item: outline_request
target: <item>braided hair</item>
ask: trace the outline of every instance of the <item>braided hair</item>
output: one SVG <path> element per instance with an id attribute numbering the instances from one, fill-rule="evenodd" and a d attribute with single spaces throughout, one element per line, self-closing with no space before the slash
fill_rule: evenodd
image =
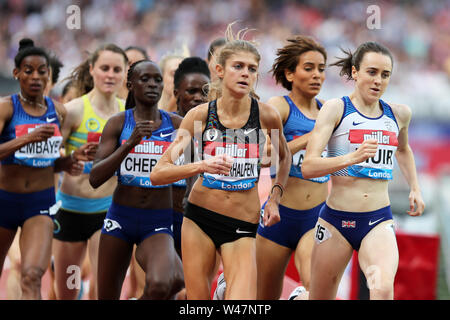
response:
<path id="1" fill-rule="evenodd" d="M 152 62 L 152 61 L 148 59 L 143 59 L 145 60 L 140 60 L 135 62 L 131 65 L 130 66 L 127 73 L 127 83 L 130 82 L 134 71 L 137 65 L 143 62 Z M 136 106 L 136 105 L 133 93 L 129 89 L 128 94 L 126 99 L 125 108 L 126 109 L 130 109 Z"/>

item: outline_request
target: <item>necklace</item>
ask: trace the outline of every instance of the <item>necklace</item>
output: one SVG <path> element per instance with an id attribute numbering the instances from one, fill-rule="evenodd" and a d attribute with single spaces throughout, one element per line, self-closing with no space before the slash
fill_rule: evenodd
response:
<path id="1" fill-rule="evenodd" d="M 25 102 L 32 105 L 36 105 L 41 108 L 44 109 L 47 107 L 43 104 L 35 101 L 33 101 L 26 99 L 19 91 L 19 95 L 20 99 L 21 99 Z"/>

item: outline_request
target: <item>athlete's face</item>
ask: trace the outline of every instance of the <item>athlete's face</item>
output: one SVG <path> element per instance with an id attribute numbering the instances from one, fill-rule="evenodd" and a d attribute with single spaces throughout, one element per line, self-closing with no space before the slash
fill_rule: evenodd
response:
<path id="1" fill-rule="evenodd" d="M 202 103 L 207 102 L 207 93 L 203 89 L 205 85 L 209 82 L 209 78 L 205 75 L 200 73 L 193 73 L 185 75 L 179 85 L 178 89 L 174 89 L 174 94 L 177 101 L 177 108 L 180 115 L 184 117 L 189 110 Z"/>
<path id="2" fill-rule="evenodd" d="M 128 59 L 128 63 L 125 74 L 127 74 L 129 67 L 130 66 L 136 62 L 145 59 L 145 56 L 139 51 L 134 49 L 130 49 L 126 51 L 126 54 Z M 124 79 L 123 83 L 125 88 L 126 88 L 126 77 L 124 77 Z"/>
<path id="3" fill-rule="evenodd" d="M 120 88 L 123 82 L 125 75 L 126 68 L 125 63 L 124 57 L 119 53 L 113 52 L 108 50 L 100 51 L 97 61 L 93 64 L 95 65 L 90 65 L 90 73 L 93 78 L 94 86 L 101 92 L 105 94 L 112 94 L 117 92 Z"/>
<path id="4" fill-rule="evenodd" d="M 181 58 L 171 58 L 165 62 L 163 78 L 164 80 L 164 92 L 169 96 L 173 95 L 174 84 L 174 76 L 175 72 L 182 60 Z"/>
<path id="5" fill-rule="evenodd" d="M 216 65 L 217 76 L 223 80 L 222 85 L 232 93 L 241 96 L 248 95 L 253 88 L 258 76 L 258 62 L 254 54 L 250 52 L 242 51 L 230 56 L 225 62 L 225 68 L 219 64 Z"/>
<path id="6" fill-rule="evenodd" d="M 141 102 L 142 104 L 151 106 L 156 105 L 159 100 L 160 99 L 163 87 L 163 79 L 161 71 L 155 63 L 148 61 L 142 62 L 135 66 L 132 76 L 130 80 L 127 84 L 128 89 L 132 92 L 136 102 Z"/>
<path id="7" fill-rule="evenodd" d="M 134 49 L 130 49 L 126 51 L 126 53 L 128 60 L 129 65 L 131 65 L 138 61 L 143 60 L 145 60 L 145 56 L 139 51 Z"/>
<path id="8" fill-rule="evenodd" d="M 360 65 L 359 72 L 353 65 L 352 70 L 352 76 L 355 81 L 357 89 L 369 104 L 378 101 L 385 91 L 389 82 L 392 70 L 392 62 L 389 56 L 379 53 L 373 52 L 369 52 L 364 55 Z"/>
<path id="9" fill-rule="evenodd" d="M 211 76 L 211 80 L 212 82 L 216 80 L 217 80 L 217 75 L 216 66 L 217 62 L 215 54 L 224 46 L 220 46 L 215 48 L 214 49 L 208 62 L 208 67 L 210 71 Z"/>
<path id="10" fill-rule="evenodd" d="M 47 60 L 42 56 L 35 55 L 31 55 L 24 58 L 21 63 L 20 67 L 13 70 L 13 76 L 19 80 L 20 87 L 23 94 L 29 97 L 37 97 L 42 96 L 45 89 L 49 81 L 49 68 L 47 64 Z"/>
<path id="11" fill-rule="evenodd" d="M 304 95 L 311 98 L 315 97 L 320 91 L 325 78 L 325 58 L 319 51 L 308 51 L 300 55 L 297 66 L 294 72 L 287 70 L 285 72 L 285 76 L 288 81 L 292 83 L 292 90 L 301 92 Z"/>

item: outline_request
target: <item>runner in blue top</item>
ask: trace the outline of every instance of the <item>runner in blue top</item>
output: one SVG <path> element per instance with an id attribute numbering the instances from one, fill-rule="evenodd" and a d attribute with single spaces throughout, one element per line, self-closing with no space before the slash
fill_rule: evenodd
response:
<path id="1" fill-rule="evenodd" d="M 82 166 L 77 160 L 91 160 L 93 155 L 88 145 L 83 146 L 71 155 L 66 157 L 60 157 L 60 147 L 63 139 L 60 129 L 66 115 L 65 107 L 42 94 L 49 80 L 49 58 L 44 49 L 35 46 L 31 39 L 21 39 L 19 51 L 15 58 L 15 67 L 13 74 L 20 85 L 20 93 L 0 99 L 0 205 L 1 209 L 0 218 L 0 273 L 3 268 L 5 257 L 19 227 L 21 227 L 20 241 L 21 279 L 22 299 L 41 299 L 41 279 L 50 261 L 53 232 L 53 220 L 55 199 L 54 180 L 54 172 L 64 169 L 72 174 L 81 174 Z"/>
<path id="2" fill-rule="evenodd" d="M 368 281 L 371 299 L 393 299 L 394 295 L 393 285 L 398 265 L 399 258 L 388 192 L 388 183 L 392 178 L 394 155 L 411 189 L 408 215 L 417 216 L 422 214 L 425 208 L 418 181 L 413 153 L 408 143 L 408 128 L 411 117 L 410 107 L 401 104 L 384 102 L 381 98 L 387 87 L 393 70 L 393 58 L 388 49 L 382 45 L 375 42 L 367 42 L 360 45 L 354 53 L 346 52 L 347 56 L 333 64 L 342 67 L 341 74 L 355 81 L 355 90 L 348 96 L 327 101 L 320 111 L 308 145 L 302 168 L 302 175 L 307 178 L 318 177 L 331 174 L 331 189 L 325 205 L 321 209 L 316 229 L 311 265 L 310 299 L 334 299 L 344 270 L 354 250 L 358 251 L 359 264 Z M 323 150 L 328 143 L 328 158 L 321 157 Z"/>
<path id="3" fill-rule="evenodd" d="M 283 131 L 293 156 L 286 191 L 280 203 L 279 208 L 281 221 L 273 226 L 267 227 L 260 223 L 256 242 L 258 273 L 258 299 L 279 299 L 282 291 L 284 277 L 291 254 L 295 252 L 295 262 L 303 287 L 309 288 L 311 254 L 314 241 L 314 227 L 317 221 L 319 211 L 327 196 L 329 175 L 306 180 L 302 175 L 301 168 L 308 140 L 314 127 L 317 115 L 322 105 L 321 101 L 316 98 L 320 91 L 325 78 L 325 68 L 327 55 L 325 49 L 312 38 L 304 36 L 295 36 L 288 39 L 288 43 L 277 51 L 277 57 L 273 66 L 272 71 L 276 81 L 289 91 L 288 95 L 282 96 L 276 96 L 269 99 L 268 103 L 278 109 L 283 123 Z M 272 165 L 271 170 L 272 177 L 276 176 Z M 264 205 L 261 214 L 261 223 L 264 215 Z M 307 298 L 306 290 L 303 296 Z"/>
<path id="4" fill-rule="evenodd" d="M 127 110 L 111 117 L 106 124 L 89 180 L 93 187 L 97 188 L 117 172 L 118 184 L 113 195 L 113 201 L 107 213 L 100 238 L 99 251 L 98 299 L 119 299 L 123 282 L 130 261 L 133 245 L 137 244 L 136 259 L 146 274 L 146 281 L 142 299 L 171 299 L 183 286 L 183 275 L 181 261 L 174 248 L 172 229 L 173 220 L 172 209 L 172 191 L 170 185 L 154 186 L 148 177 L 161 156 L 171 143 L 174 132 L 181 122 L 181 117 L 157 108 L 157 104 L 161 96 L 162 88 L 162 76 L 159 67 L 149 60 L 141 60 L 130 66 L 127 79 L 129 93 L 126 104 Z"/>

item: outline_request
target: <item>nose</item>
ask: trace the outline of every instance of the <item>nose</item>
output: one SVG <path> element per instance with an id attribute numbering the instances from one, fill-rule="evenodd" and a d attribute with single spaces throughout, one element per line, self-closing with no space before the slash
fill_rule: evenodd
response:
<path id="1" fill-rule="evenodd" d="M 203 103 L 206 99 L 204 95 L 200 92 L 196 92 L 194 96 L 194 102 L 198 104 L 199 104 Z"/>
<path id="2" fill-rule="evenodd" d="M 35 80 L 39 80 L 40 76 L 38 70 L 34 70 L 31 75 L 32 79 Z"/>
<path id="3" fill-rule="evenodd" d="M 381 84 L 381 75 L 378 75 L 374 77 L 374 84 L 378 86 L 379 85 Z"/>

